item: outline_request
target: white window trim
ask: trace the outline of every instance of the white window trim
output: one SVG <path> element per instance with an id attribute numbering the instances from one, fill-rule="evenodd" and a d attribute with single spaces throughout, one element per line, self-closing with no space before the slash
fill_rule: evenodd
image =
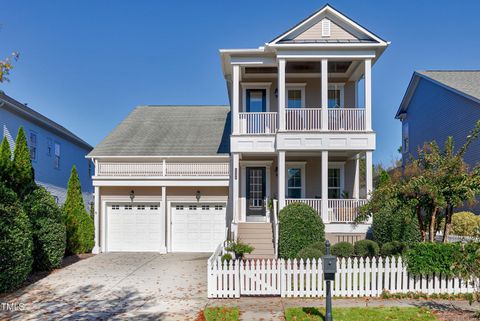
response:
<path id="1" fill-rule="evenodd" d="M 306 162 L 286 162 L 285 165 L 285 174 L 284 172 L 285 178 L 285 194 L 287 199 L 288 197 L 288 169 L 293 168 L 300 168 L 301 172 L 301 197 L 302 199 L 306 198 L 306 192 L 305 194 L 306 188 L 306 181 L 305 177 L 306 177 L 305 171 L 306 173 L 305 167 L 306 169 Z"/>
<path id="2" fill-rule="evenodd" d="M 305 108 L 305 99 L 306 101 L 305 91 L 306 83 L 286 83 L 286 87 L 285 104 L 286 108 L 288 108 L 288 91 L 291 90 L 300 90 L 301 92 L 301 108 Z"/>
<path id="3" fill-rule="evenodd" d="M 344 91 L 345 84 L 343 83 L 329 83 L 328 86 L 328 90 L 334 90 L 332 89 L 339 90 L 340 90 L 340 108 L 345 108 L 344 103 Z"/>
<path id="4" fill-rule="evenodd" d="M 29 152 L 31 148 L 34 148 L 35 150 L 35 157 L 30 159 L 34 162 L 36 162 L 38 157 L 38 135 L 36 131 L 30 130 L 29 133 L 28 142 Z M 35 136 L 35 143 L 32 142 L 32 135 Z"/>
<path id="5" fill-rule="evenodd" d="M 251 161 L 240 161 L 239 166 L 240 164 L 240 196 L 239 194 L 240 202 L 240 208 L 238 209 L 241 213 L 240 218 L 240 222 L 247 222 L 246 209 L 246 193 L 247 189 L 246 182 L 246 167 L 265 167 L 266 171 L 266 178 L 265 176 L 266 183 L 265 190 L 265 194 L 267 198 L 272 198 L 271 191 L 271 168 L 273 161 L 269 160 L 262 161 L 261 159 L 257 161 L 253 160 Z"/>
<path id="6" fill-rule="evenodd" d="M 345 189 L 345 163 L 343 162 L 329 162 L 328 165 L 328 169 L 340 169 L 340 195 L 342 195 L 342 194 Z M 328 176 L 327 178 L 327 188 L 330 189 L 330 188 L 328 185 Z"/>
<path id="7" fill-rule="evenodd" d="M 270 112 L 270 92 L 271 82 L 241 82 L 242 92 L 242 112 L 246 112 L 246 101 L 247 97 L 246 93 L 247 89 L 257 89 L 262 90 L 262 89 L 266 90 L 266 112 Z"/>

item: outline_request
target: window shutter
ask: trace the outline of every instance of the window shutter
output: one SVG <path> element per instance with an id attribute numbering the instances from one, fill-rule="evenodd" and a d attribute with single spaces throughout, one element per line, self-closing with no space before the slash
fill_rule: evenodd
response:
<path id="1" fill-rule="evenodd" d="M 322 37 L 330 37 L 331 33 L 331 23 L 329 19 L 323 19 L 322 22 Z"/>

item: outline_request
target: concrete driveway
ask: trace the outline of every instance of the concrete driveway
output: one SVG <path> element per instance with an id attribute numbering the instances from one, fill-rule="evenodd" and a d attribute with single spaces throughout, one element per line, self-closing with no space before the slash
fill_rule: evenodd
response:
<path id="1" fill-rule="evenodd" d="M 207 304 L 206 263 L 209 254 L 192 254 L 122 253 L 109 253 L 94 256 L 57 271 L 39 281 L 0 300 L 0 302 L 16 303 L 23 311 L 7 312 L 0 310 L 0 317 L 16 320 L 50 320 L 54 319 L 91 320 L 122 319 L 130 318 L 156 320 L 194 320 L 197 313 Z"/>

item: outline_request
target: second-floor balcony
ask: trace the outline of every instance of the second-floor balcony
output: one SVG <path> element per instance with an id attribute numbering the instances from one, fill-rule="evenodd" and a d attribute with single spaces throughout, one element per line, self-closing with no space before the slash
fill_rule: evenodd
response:
<path id="1" fill-rule="evenodd" d="M 285 123 L 283 131 L 302 132 L 334 131 L 341 132 L 363 132 L 367 130 L 365 108 L 327 108 L 326 112 L 319 108 L 286 108 L 284 118 Z M 274 134 L 280 129 L 279 116 L 277 112 L 244 112 L 238 114 L 238 124 L 239 134 Z M 327 122 L 323 121 L 322 117 L 327 117 Z"/>

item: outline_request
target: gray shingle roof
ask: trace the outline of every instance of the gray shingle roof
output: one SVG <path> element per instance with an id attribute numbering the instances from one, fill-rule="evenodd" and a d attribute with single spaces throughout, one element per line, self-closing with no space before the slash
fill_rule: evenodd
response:
<path id="1" fill-rule="evenodd" d="M 229 154 L 230 130 L 230 111 L 228 106 L 140 106 L 133 110 L 103 141 L 99 143 L 89 155 L 93 157 L 104 156 L 210 156 L 225 155 Z"/>
<path id="2" fill-rule="evenodd" d="M 480 100 L 480 70 L 471 70 L 451 71 L 445 70 L 443 71 L 417 71 L 417 73 L 432 79 L 447 86 L 479 100 Z"/>

